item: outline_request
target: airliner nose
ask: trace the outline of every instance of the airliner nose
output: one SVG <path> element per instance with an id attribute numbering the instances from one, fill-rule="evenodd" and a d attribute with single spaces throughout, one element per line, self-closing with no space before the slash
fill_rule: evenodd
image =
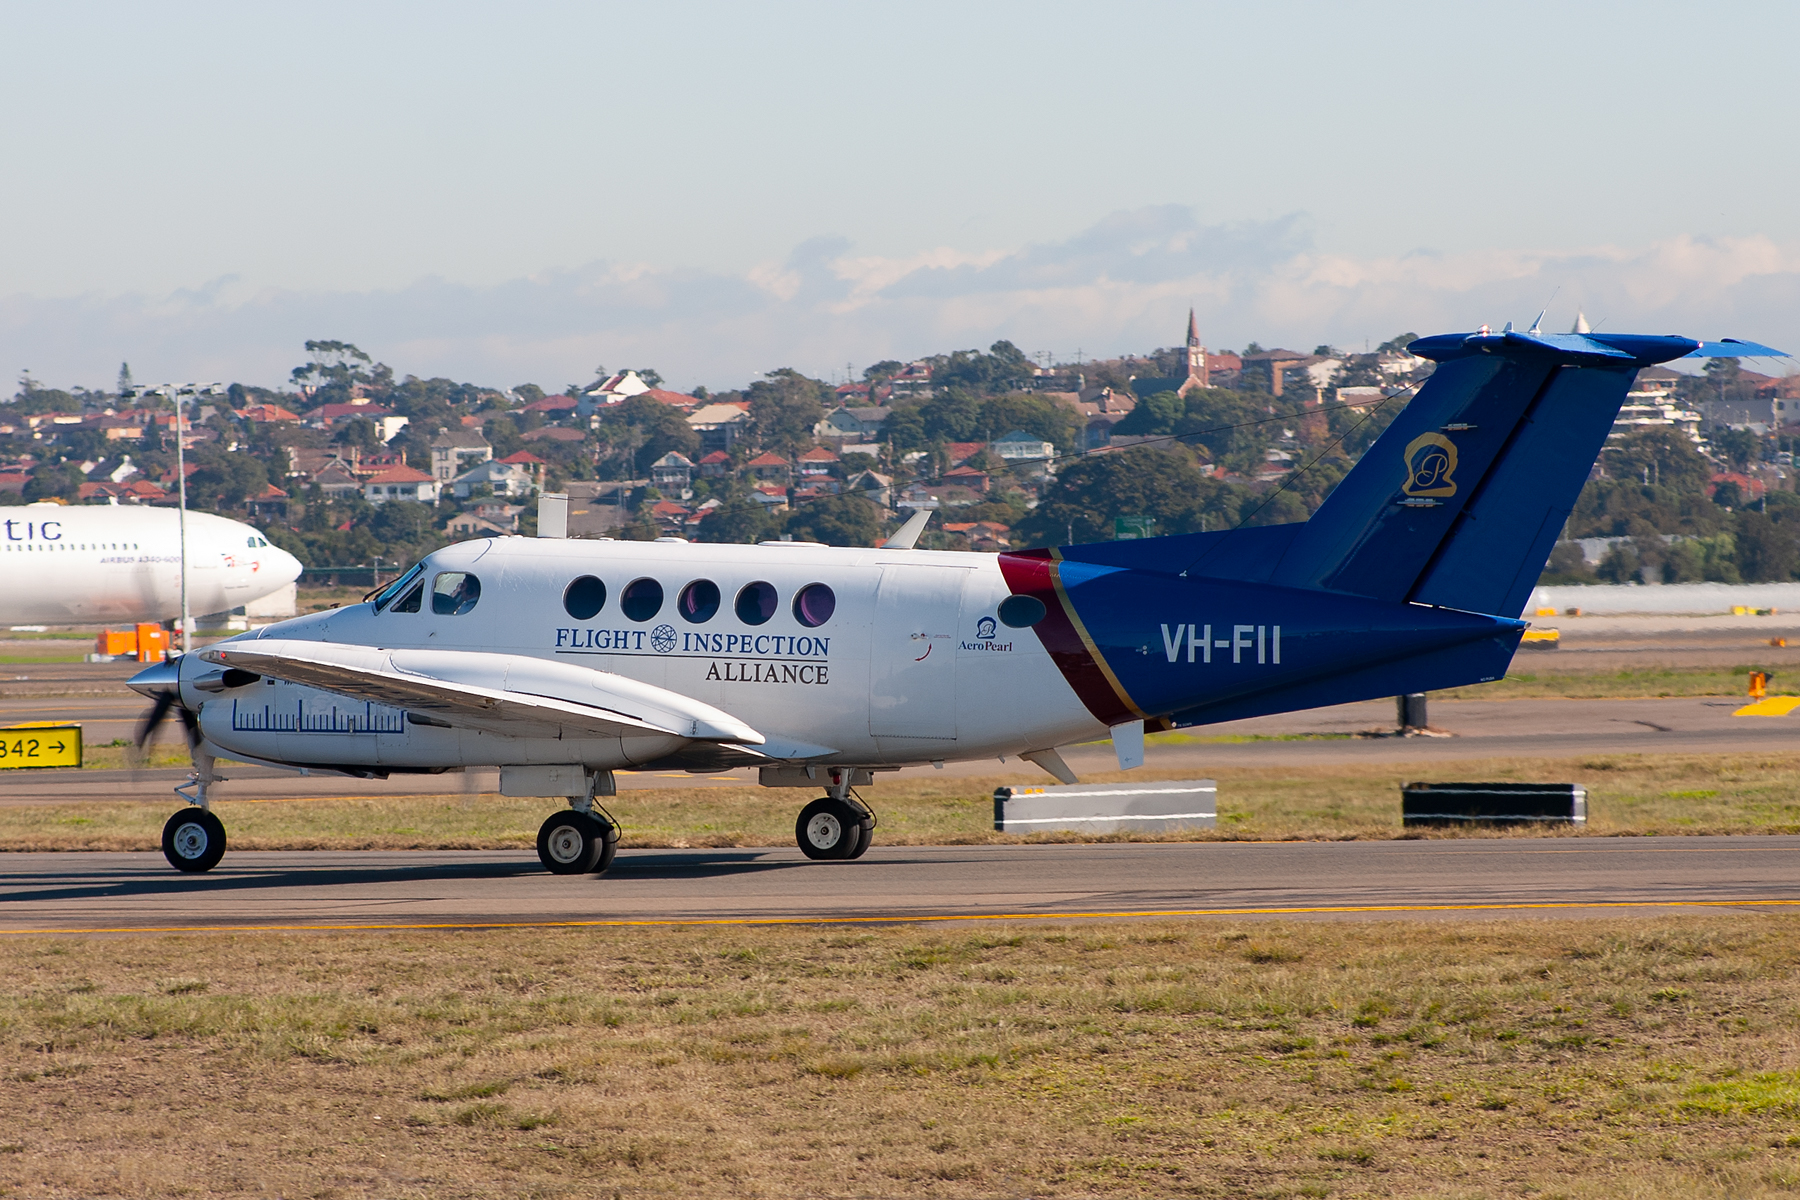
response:
<path id="1" fill-rule="evenodd" d="M 288 552 L 277 547 L 271 547 L 272 552 L 269 566 L 274 575 L 284 583 L 296 581 L 303 572 L 303 564 L 294 556 Z"/>

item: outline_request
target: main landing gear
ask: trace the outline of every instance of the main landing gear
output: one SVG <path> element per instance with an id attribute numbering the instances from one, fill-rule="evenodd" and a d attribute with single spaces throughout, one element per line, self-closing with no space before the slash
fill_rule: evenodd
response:
<path id="1" fill-rule="evenodd" d="M 595 795 L 616 795 L 614 780 L 610 770 L 589 774 L 586 795 L 569 797 L 570 808 L 552 815 L 541 825 L 537 839 L 538 854 L 545 868 L 554 874 L 573 875 L 605 872 L 615 857 L 618 838 L 618 825 L 603 808 L 596 810 Z"/>
<path id="2" fill-rule="evenodd" d="M 796 842 L 807 858 L 817 860 L 849 860 L 859 858 L 867 851 L 872 841 L 876 820 L 871 808 L 850 794 L 850 771 L 833 771 L 832 794 L 813 801 L 802 810 L 796 822 Z"/>

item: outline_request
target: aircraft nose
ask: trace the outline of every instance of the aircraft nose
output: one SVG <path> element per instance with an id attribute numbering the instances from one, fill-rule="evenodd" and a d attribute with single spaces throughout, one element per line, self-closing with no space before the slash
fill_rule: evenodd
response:
<path id="1" fill-rule="evenodd" d="M 272 570 L 284 583 L 298 580 L 303 570 L 303 564 L 292 554 L 279 548 L 271 547 L 273 553 L 270 565 Z"/>
<path id="2" fill-rule="evenodd" d="M 144 696 L 154 698 L 159 695 L 177 691 L 179 687 L 180 671 L 180 660 L 172 659 L 150 665 L 127 681 L 127 686 Z"/>

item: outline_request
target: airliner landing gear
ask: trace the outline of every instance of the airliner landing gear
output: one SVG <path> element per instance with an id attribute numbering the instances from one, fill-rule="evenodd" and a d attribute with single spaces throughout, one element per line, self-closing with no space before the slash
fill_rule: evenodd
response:
<path id="1" fill-rule="evenodd" d="M 874 822 L 873 813 L 860 802 L 828 796 L 814 801 L 803 809 L 796 822 L 796 841 L 806 857 L 817 860 L 847 860 L 862 857 L 872 841 Z"/>

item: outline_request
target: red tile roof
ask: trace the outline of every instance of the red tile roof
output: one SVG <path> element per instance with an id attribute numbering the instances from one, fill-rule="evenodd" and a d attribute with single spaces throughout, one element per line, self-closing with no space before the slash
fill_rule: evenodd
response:
<path id="1" fill-rule="evenodd" d="M 790 463 L 770 452 L 766 451 L 746 464 L 747 467 L 765 467 L 770 466 L 787 467 Z"/>
<path id="2" fill-rule="evenodd" d="M 431 482 L 433 476 L 408 466 L 398 466 L 373 476 L 366 482 L 370 484 L 393 484 Z"/>
<path id="3" fill-rule="evenodd" d="M 542 465 L 546 461 L 526 451 L 521 450 L 497 461 L 506 464 Z"/>

